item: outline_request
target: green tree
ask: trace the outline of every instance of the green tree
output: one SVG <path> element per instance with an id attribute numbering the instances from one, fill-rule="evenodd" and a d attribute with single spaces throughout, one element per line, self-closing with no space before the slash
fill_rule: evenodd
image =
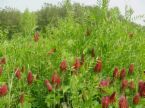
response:
<path id="1" fill-rule="evenodd" d="M 66 14 L 66 10 L 64 6 L 62 5 L 57 6 L 45 3 L 41 10 L 36 13 L 37 15 L 37 20 L 38 22 L 37 23 L 40 29 L 44 31 L 46 26 L 49 24 L 49 25 L 56 26 L 58 21 L 58 19 L 64 18 Z"/>
<path id="2" fill-rule="evenodd" d="M 19 26 L 21 15 L 20 11 L 16 9 L 10 8 L 7 7 L 7 8 L 0 10 L 0 23 L 1 31 L 3 32 L 7 31 L 6 36 L 7 38 L 11 39 L 13 34 L 20 31 Z"/>
<path id="3" fill-rule="evenodd" d="M 31 35 L 34 31 L 36 27 L 36 17 L 34 13 L 30 13 L 28 9 L 26 9 L 23 14 L 20 22 L 20 28 L 22 32 L 23 32 L 25 36 L 27 35 Z"/>

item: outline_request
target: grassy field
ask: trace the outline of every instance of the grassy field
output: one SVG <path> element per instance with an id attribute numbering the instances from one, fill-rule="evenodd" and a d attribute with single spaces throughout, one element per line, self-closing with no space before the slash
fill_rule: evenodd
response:
<path id="1" fill-rule="evenodd" d="M 9 41 L 3 41 L 0 46 L 0 96 L 0 108 L 65 108 L 144 108 L 145 106 L 145 68 L 145 32 L 144 28 L 140 26 L 123 19 L 120 19 L 114 12 L 109 16 L 101 17 L 96 15 L 93 11 L 89 11 L 87 16 L 79 21 L 75 19 L 70 15 L 63 19 L 60 19 L 56 27 L 51 27 L 45 32 L 34 33 L 24 37 L 18 37 Z"/>

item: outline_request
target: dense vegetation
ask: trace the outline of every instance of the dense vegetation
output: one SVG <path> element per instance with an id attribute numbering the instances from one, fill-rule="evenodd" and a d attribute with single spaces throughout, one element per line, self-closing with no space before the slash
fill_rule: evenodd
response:
<path id="1" fill-rule="evenodd" d="M 93 7 L 89 6 L 82 6 L 78 4 L 71 4 L 68 0 L 58 6 L 45 4 L 43 8 L 36 12 L 30 12 L 27 10 L 23 13 L 15 9 L 8 8 L 0 10 L 0 66 L 0 108 L 68 108 L 144 108 L 145 104 L 145 75 L 144 71 L 145 67 L 145 51 L 144 47 L 145 39 L 145 28 L 130 21 L 131 19 L 132 11 L 126 9 L 126 17 L 121 16 L 118 8 L 108 9 L 108 0 L 104 0 L 101 2 L 97 2 L 99 5 Z"/>

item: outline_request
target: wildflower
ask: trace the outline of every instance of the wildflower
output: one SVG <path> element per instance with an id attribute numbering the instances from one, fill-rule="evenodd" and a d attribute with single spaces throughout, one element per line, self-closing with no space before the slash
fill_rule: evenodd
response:
<path id="1" fill-rule="evenodd" d="M 111 96 L 109 97 L 110 101 L 110 103 L 111 103 L 115 102 L 116 98 L 115 100 L 116 92 L 113 92 Z"/>
<path id="2" fill-rule="evenodd" d="M 128 81 L 124 79 L 123 81 L 122 79 L 122 82 L 121 86 L 122 90 L 125 90 L 126 89 L 128 85 Z"/>
<path id="3" fill-rule="evenodd" d="M 113 78 L 118 78 L 119 76 L 119 71 L 118 67 L 115 67 L 113 73 Z"/>
<path id="4" fill-rule="evenodd" d="M 109 108 L 110 100 L 111 99 L 107 96 L 106 96 L 102 98 L 102 108 Z"/>
<path id="5" fill-rule="evenodd" d="M 139 81 L 139 90 L 138 90 L 140 94 L 141 97 L 145 97 L 145 81 L 144 83 L 141 79 L 141 81 Z"/>
<path id="6" fill-rule="evenodd" d="M 28 72 L 27 81 L 29 85 L 31 85 L 33 81 L 33 75 L 31 71 Z"/>
<path id="7" fill-rule="evenodd" d="M 134 64 L 130 64 L 129 71 L 130 74 L 132 74 L 134 70 Z"/>
<path id="8" fill-rule="evenodd" d="M 44 82 L 44 83 L 50 93 L 52 90 L 52 86 L 49 81 L 49 80 L 46 79 Z"/>
<path id="9" fill-rule="evenodd" d="M 60 64 L 60 70 L 62 71 L 66 71 L 67 67 L 67 65 L 66 60 L 63 60 Z"/>
<path id="10" fill-rule="evenodd" d="M 19 79 L 21 78 L 21 71 L 18 67 L 15 72 L 15 76 Z"/>
<path id="11" fill-rule="evenodd" d="M 129 108 L 128 103 L 128 102 L 125 96 L 121 96 L 119 100 L 119 108 Z"/>
<path id="12" fill-rule="evenodd" d="M 56 86 L 60 85 L 61 81 L 60 76 L 56 73 L 58 72 L 54 72 L 54 75 L 53 73 L 51 80 L 52 78 L 52 83 L 58 85 Z"/>
<path id="13" fill-rule="evenodd" d="M 135 87 L 135 86 L 133 81 L 130 81 L 128 85 L 128 86 L 131 90 L 136 88 Z"/>
<path id="14" fill-rule="evenodd" d="M 22 93 L 19 98 L 19 101 L 22 105 L 24 102 L 24 93 Z"/>
<path id="15" fill-rule="evenodd" d="M 6 84 L 5 84 L 1 86 L 0 89 L 0 96 L 5 96 L 7 94 L 8 90 L 8 88 Z"/>
<path id="16" fill-rule="evenodd" d="M 1 65 L 6 64 L 6 58 L 4 57 L 0 59 L 0 64 L 3 64 Z"/>
<path id="17" fill-rule="evenodd" d="M 94 69 L 95 72 L 101 72 L 102 68 L 102 61 L 99 59 L 98 58 L 96 65 Z"/>
<path id="18" fill-rule="evenodd" d="M 121 79 L 124 79 L 126 75 L 126 71 L 124 67 L 121 71 L 120 76 Z"/>
<path id="19" fill-rule="evenodd" d="M 144 84 L 144 83 L 141 79 L 138 84 L 139 91 L 143 88 Z"/>
<path id="20" fill-rule="evenodd" d="M 106 79 L 108 80 L 102 80 L 99 85 L 101 87 L 108 87 L 110 83 L 110 80 Z"/>
<path id="21" fill-rule="evenodd" d="M 74 61 L 76 62 L 73 64 L 74 69 L 76 70 L 80 68 L 81 67 L 81 63 L 79 59 L 78 58 Z"/>
<path id="22" fill-rule="evenodd" d="M 3 69 L 1 65 L 0 68 L 0 75 L 2 75 Z"/>
<path id="23" fill-rule="evenodd" d="M 37 42 L 38 42 L 39 38 L 39 33 L 37 31 L 34 36 L 34 41 Z"/>
<path id="24" fill-rule="evenodd" d="M 140 94 L 138 92 L 133 98 L 133 104 L 137 105 L 139 103 L 140 99 Z"/>

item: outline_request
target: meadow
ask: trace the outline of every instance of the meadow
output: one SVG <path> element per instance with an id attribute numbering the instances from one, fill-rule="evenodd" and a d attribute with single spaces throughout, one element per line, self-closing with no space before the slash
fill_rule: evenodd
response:
<path id="1" fill-rule="evenodd" d="M 22 15 L 22 19 L 20 22 L 21 32 L 17 32 L 17 28 L 9 40 L 9 34 L 5 31 L 11 30 L 11 28 L 3 29 L 0 30 L 0 71 L 0 108 L 144 108 L 145 106 L 145 32 L 145 28 L 132 22 L 130 18 L 131 12 L 126 10 L 128 13 L 125 17 L 121 16 L 117 8 L 108 10 L 107 5 L 100 7 L 84 7 L 76 8 L 67 3 L 62 6 L 66 7 L 66 13 L 64 17 L 59 17 L 49 23 L 45 27 L 41 27 L 44 25 L 35 23 L 33 17 L 38 14 L 27 11 L 25 15 Z M 82 14 L 78 17 L 77 17 L 75 8 L 76 9 Z M 42 29 L 36 29 L 40 27 Z"/>

